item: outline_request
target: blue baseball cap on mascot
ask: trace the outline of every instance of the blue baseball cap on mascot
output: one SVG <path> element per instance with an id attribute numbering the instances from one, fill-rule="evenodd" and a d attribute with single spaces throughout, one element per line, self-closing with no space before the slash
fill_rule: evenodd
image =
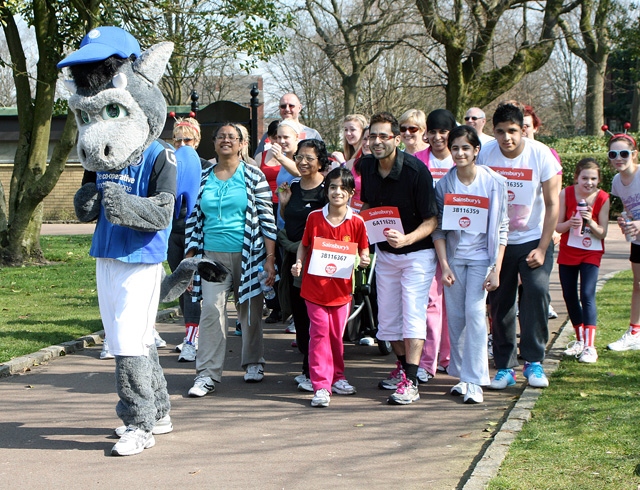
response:
<path id="1" fill-rule="evenodd" d="M 140 46 L 137 40 L 130 34 L 121 28 L 113 26 L 103 26 L 91 30 L 83 39 L 78 50 L 70 54 L 56 65 L 59 69 L 67 66 L 97 62 L 104 60 L 111 56 L 116 55 L 122 58 L 127 58 L 133 54 L 140 57 L 141 51 Z"/>

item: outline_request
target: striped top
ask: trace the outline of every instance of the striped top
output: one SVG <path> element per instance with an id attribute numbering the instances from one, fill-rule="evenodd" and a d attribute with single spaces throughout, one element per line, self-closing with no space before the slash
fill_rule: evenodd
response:
<path id="1" fill-rule="evenodd" d="M 275 241 L 277 232 L 274 219 L 271 198 L 271 190 L 263 173 L 257 167 L 245 164 L 244 176 L 247 192 L 247 206 L 245 216 L 244 236 L 242 250 L 242 269 L 238 301 L 241 303 L 261 293 L 260 283 L 258 279 L 258 266 L 263 265 L 266 258 L 265 237 Z M 193 211 L 186 223 L 185 236 L 185 252 L 195 249 L 195 257 L 203 257 L 204 247 L 204 235 L 203 231 L 204 219 L 201 206 L 202 193 L 208 179 L 215 166 L 203 170 L 198 197 Z M 201 288 L 200 277 L 196 274 L 194 278 L 193 298 L 195 302 L 201 299 Z"/>

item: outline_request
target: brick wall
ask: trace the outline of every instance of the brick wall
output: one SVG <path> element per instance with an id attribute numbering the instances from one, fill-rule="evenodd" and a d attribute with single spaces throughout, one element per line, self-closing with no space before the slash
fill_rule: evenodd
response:
<path id="1" fill-rule="evenodd" d="M 76 192 L 80 187 L 84 170 L 80 164 L 67 163 L 56 186 L 53 190 L 44 200 L 44 220 L 49 221 L 65 220 L 66 221 L 76 221 L 73 203 L 73 199 Z M 0 181 L 3 185 L 5 194 L 8 199 L 11 174 L 13 170 L 13 165 L 0 165 Z"/>

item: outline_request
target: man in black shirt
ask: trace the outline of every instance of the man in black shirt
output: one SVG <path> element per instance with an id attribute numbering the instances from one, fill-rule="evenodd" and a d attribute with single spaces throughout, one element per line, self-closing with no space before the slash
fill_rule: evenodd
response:
<path id="1" fill-rule="evenodd" d="M 363 210 L 385 206 L 398 208 L 403 231 L 391 229 L 385 232 L 386 240 L 376 244 L 377 256 L 376 275 L 379 312 L 378 316 L 379 328 L 377 336 L 379 340 L 390 341 L 399 361 L 397 367 L 379 387 L 396 391 L 389 397 L 389 403 L 405 405 L 419 399 L 417 372 L 426 333 L 426 315 L 429 289 L 436 269 L 436 256 L 430 235 L 437 225 L 437 209 L 431 174 L 425 165 L 416 158 L 396 149 L 401 140 L 398 122 L 391 114 L 383 112 L 371 116 L 369 141 L 372 154 L 361 159 L 362 192 Z"/>

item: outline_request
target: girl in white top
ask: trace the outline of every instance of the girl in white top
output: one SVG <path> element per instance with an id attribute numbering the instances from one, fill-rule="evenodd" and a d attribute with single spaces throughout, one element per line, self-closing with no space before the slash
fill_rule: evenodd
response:
<path id="1" fill-rule="evenodd" d="M 449 133 L 448 145 L 456 165 L 436 184 L 436 196 L 439 212 L 438 227 L 432 236 L 442 271 L 442 281 L 446 287 L 444 292 L 448 319 L 451 356 L 448 373 L 461 381 L 451 389 L 451 395 L 464 395 L 464 403 L 480 403 L 484 400 L 481 386 L 490 384 L 487 351 L 487 333 L 485 317 L 486 293 L 499 287 L 499 276 L 508 234 L 507 195 L 506 179 L 487 167 L 475 165 L 481 144 L 475 129 L 469 126 L 458 126 Z"/>
<path id="2" fill-rule="evenodd" d="M 640 172 L 638 172 L 638 153 L 636 141 L 629 134 L 616 134 L 610 139 L 608 157 L 611 164 L 618 173 L 613 179 L 611 194 L 620 198 L 628 217 L 628 222 L 622 217 L 618 217 L 618 224 L 627 238 L 631 243 L 630 259 L 632 268 L 634 285 L 640 284 Z M 608 345 L 608 349 L 616 351 L 640 350 L 640 290 L 634 286 L 632 293 L 630 319 L 630 327 L 620 339 Z"/>

